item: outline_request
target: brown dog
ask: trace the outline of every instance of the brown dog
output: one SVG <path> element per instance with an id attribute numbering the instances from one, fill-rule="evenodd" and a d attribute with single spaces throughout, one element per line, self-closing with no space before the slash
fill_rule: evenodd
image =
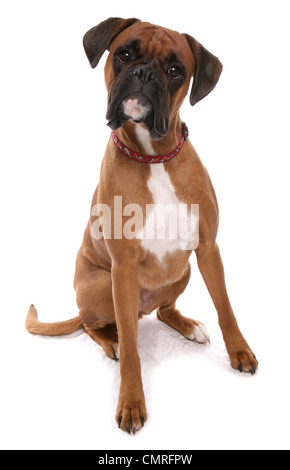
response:
<path id="1" fill-rule="evenodd" d="M 29 332 L 47 335 L 68 334 L 82 327 L 103 348 L 108 357 L 120 361 L 121 384 L 117 415 L 117 420 L 121 429 L 133 433 L 142 428 L 147 417 L 137 345 L 138 318 L 157 309 L 157 317 L 189 339 L 202 343 L 210 340 L 202 323 L 183 317 L 175 306 L 177 299 L 187 286 L 190 276 L 189 258 L 192 251 L 196 252 L 198 265 L 218 313 L 220 326 L 233 369 L 255 374 L 258 363 L 239 329 L 226 290 L 223 266 L 216 240 L 219 216 L 216 196 L 207 172 L 187 137 L 187 131 L 180 118 L 179 110 L 188 92 L 192 76 L 194 80 L 190 95 L 190 104 L 194 105 L 212 91 L 220 77 L 222 66 L 218 59 L 210 53 L 192 37 L 133 19 L 111 18 L 87 32 L 84 38 L 84 47 L 92 68 L 96 67 L 106 48 L 110 51 L 105 68 L 105 79 L 108 92 L 108 124 L 114 131 L 107 147 L 101 170 L 100 182 L 93 199 L 91 216 L 77 260 L 74 284 L 80 316 L 66 322 L 47 324 L 38 322 L 36 309 L 31 305 L 25 325 Z M 186 219 L 187 226 L 192 223 L 188 237 L 168 235 L 168 224 L 180 204 L 183 208 L 177 219 Z M 160 216 L 160 207 L 166 206 L 166 218 Z M 132 213 L 142 215 L 132 220 Z M 164 237 L 157 236 L 162 228 Z M 199 210 L 190 204 L 199 204 Z"/>

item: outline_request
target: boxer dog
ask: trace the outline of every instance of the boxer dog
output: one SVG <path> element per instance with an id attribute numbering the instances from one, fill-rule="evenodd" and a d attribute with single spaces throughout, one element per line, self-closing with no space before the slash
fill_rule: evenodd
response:
<path id="1" fill-rule="evenodd" d="M 100 181 L 93 198 L 91 215 L 77 259 L 74 284 L 79 312 L 77 317 L 64 323 L 39 323 L 34 305 L 29 308 L 26 325 L 29 332 L 46 335 L 59 335 L 68 334 L 82 328 L 102 347 L 109 358 L 120 361 L 121 384 L 116 419 L 121 429 L 133 434 L 142 428 L 147 418 L 137 343 L 138 318 L 157 309 L 157 318 L 178 331 L 188 339 L 200 343 L 209 343 L 209 336 L 203 324 L 183 316 L 176 308 L 176 301 L 188 284 L 190 277 L 189 257 L 193 250 L 196 254 L 199 268 L 217 311 L 220 325 L 232 367 L 237 370 L 254 374 L 258 365 L 256 358 L 240 331 L 227 294 L 222 260 L 216 240 L 219 218 L 217 199 L 209 176 L 188 138 L 187 127 L 181 122 L 179 110 L 190 89 L 191 79 L 190 102 L 192 106 L 208 95 L 218 82 L 222 69 L 220 61 L 192 37 L 135 19 L 110 18 L 87 32 L 84 37 L 84 48 L 92 68 L 96 67 L 105 51 L 109 51 L 105 69 L 105 81 L 108 93 L 107 120 L 112 132 L 101 168 Z M 187 219 L 192 229 L 189 237 L 158 237 L 159 229 L 164 229 L 178 204 L 186 208 L 178 217 Z M 132 213 L 137 213 L 138 206 L 142 221 L 135 219 L 135 229 L 125 236 L 123 230 L 131 219 Z M 159 209 L 166 204 L 170 205 L 165 217 L 158 221 Z M 116 204 L 122 216 L 116 215 Z"/>

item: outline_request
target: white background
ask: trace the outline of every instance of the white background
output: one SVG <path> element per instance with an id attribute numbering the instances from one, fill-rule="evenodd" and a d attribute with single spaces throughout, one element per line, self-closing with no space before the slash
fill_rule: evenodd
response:
<path id="1" fill-rule="evenodd" d="M 245 0 L 241 2 L 229 0 L 137 1 L 14 0 L 0 3 L 1 72 L 0 103 L 1 132 L 0 149 L 1 232 L 0 448 L 9 449 L 289 449 L 289 249 L 289 1 Z M 207 348 L 193 344 L 157 321 L 154 314 L 139 323 L 139 344 L 149 419 L 144 429 L 133 438 L 117 429 L 114 419 L 118 396 L 119 366 L 106 358 L 100 348 L 82 331 L 66 338 L 53 339 L 29 335 L 23 327 L 29 303 L 35 303 L 42 321 L 64 320 L 78 315 L 72 286 L 75 259 L 89 215 L 91 198 L 98 181 L 101 162 L 110 132 L 105 122 L 106 100 L 103 76 L 104 57 L 96 70 L 92 71 L 82 48 L 82 37 L 87 30 L 109 16 L 136 17 L 193 35 L 222 61 L 224 69 L 220 82 L 212 94 L 194 108 L 184 103 L 182 118 L 189 125 L 191 139 L 213 180 L 221 210 L 219 242 L 225 266 L 230 297 L 244 335 L 260 361 L 260 369 L 255 378 L 232 371 L 225 351 L 214 308 L 192 257 L 193 275 L 189 286 L 178 304 L 183 313 L 205 323 L 211 336 L 212 346 Z"/>

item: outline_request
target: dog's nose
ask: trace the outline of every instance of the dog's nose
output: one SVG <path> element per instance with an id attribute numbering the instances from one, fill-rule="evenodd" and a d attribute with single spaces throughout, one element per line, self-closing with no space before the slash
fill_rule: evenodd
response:
<path id="1" fill-rule="evenodd" d="M 144 65 L 137 67 L 134 72 L 134 75 L 136 75 L 140 81 L 144 84 L 154 81 L 157 79 L 157 75 L 152 67 Z"/>

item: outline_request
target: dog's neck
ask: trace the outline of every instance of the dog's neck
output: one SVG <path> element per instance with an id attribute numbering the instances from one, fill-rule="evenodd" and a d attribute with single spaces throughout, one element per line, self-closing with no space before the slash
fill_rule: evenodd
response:
<path id="1" fill-rule="evenodd" d="M 118 129 L 116 133 L 120 140 L 128 147 L 137 152 L 147 155 L 153 155 L 151 156 L 169 154 L 176 146 L 180 140 L 180 137 L 182 133 L 182 122 L 178 113 L 170 119 L 170 124 L 169 133 L 164 138 L 157 142 L 152 139 L 144 124 L 137 124 L 130 120 L 123 127 Z"/>

